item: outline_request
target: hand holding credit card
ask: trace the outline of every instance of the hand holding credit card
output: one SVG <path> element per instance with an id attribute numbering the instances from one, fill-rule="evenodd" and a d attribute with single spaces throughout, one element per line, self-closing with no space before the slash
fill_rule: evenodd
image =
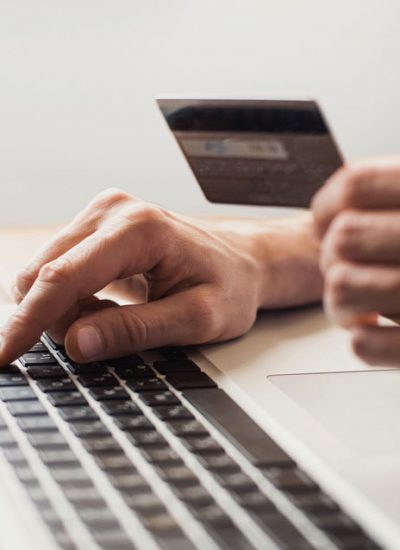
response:
<path id="1" fill-rule="evenodd" d="M 207 199 L 212 202 L 238 204 L 295 207 L 309 207 L 313 195 L 342 164 L 341 155 L 329 129 L 316 102 L 309 100 L 246 100 L 159 98 L 158 103 L 165 118 Z"/>

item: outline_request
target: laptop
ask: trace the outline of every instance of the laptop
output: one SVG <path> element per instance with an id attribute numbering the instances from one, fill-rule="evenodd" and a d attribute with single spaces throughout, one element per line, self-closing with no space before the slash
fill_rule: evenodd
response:
<path id="1" fill-rule="evenodd" d="M 260 313 L 252 331 L 235 341 L 192 348 L 163 348 L 83 366 L 72 361 L 65 350 L 46 334 L 14 364 L 0 370 L 0 549 L 119 549 L 212 550 L 284 549 L 291 550 L 326 549 L 357 550 L 400 547 L 399 475 L 400 439 L 396 421 L 400 416 L 400 378 L 397 370 L 368 368 L 351 353 L 347 332 L 328 324 L 319 306 Z M 235 199 L 236 203 L 275 204 L 278 196 L 281 206 L 307 205 L 315 189 L 341 159 L 314 103 L 289 103 L 291 114 L 287 120 L 287 103 L 264 102 L 256 106 L 266 111 L 260 120 L 259 111 L 243 112 L 254 104 L 234 103 L 228 116 L 215 102 L 203 117 L 199 104 L 176 117 L 175 105 L 167 104 L 183 150 L 208 199 L 224 203 L 233 158 L 236 162 Z M 216 113 L 219 123 L 204 141 L 204 124 L 214 123 Z M 196 122 L 195 135 L 187 136 L 187 114 Z M 0 322 L 4 323 L 12 310 L 0 306 Z M 264 137 L 266 125 L 273 125 L 273 136 Z M 259 180 L 257 186 L 248 185 L 250 175 Z M 237 125 L 247 133 L 238 138 Z M 300 174 L 310 186 L 301 185 Z M 292 136 L 286 131 L 288 119 Z M 284 195 L 278 191 L 286 184 Z"/>
<path id="2" fill-rule="evenodd" d="M 0 548 L 13 549 L 90 548 L 244 549 L 259 548 L 397 548 L 400 538 L 398 497 L 400 440 L 395 420 L 400 412 L 398 397 L 399 374 L 394 370 L 376 370 L 366 367 L 351 353 L 346 332 L 329 325 L 318 306 L 290 311 L 261 314 L 251 332 L 236 341 L 192 349 L 167 348 L 89 366 L 75 364 L 47 335 L 13 366 L 0 372 Z M 2 323 L 11 311 L 5 305 L 0 308 Z"/>

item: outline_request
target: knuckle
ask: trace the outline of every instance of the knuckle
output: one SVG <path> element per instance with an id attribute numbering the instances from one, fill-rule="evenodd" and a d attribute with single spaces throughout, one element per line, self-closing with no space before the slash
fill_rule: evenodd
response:
<path id="1" fill-rule="evenodd" d="M 120 321 L 118 329 L 120 338 L 123 337 L 124 341 L 132 351 L 141 349 L 141 348 L 145 347 L 148 340 L 150 329 L 142 317 L 135 313 L 134 309 L 130 309 L 128 315 L 120 309 Z"/>
<path id="2" fill-rule="evenodd" d="M 330 232 L 330 245 L 335 256 L 345 256 L 351 252 L 353 239 L 358 227 L 357 219 L 357 215 L 354 211 L 348 210 L 339 214 L 333 222 Z"/>
<path id="3" fill-rule="evenodd" d="M 151 227 L 158 226 L 164 219 L 163 209 L 153 204 L 140 201 L 139 202 L 130 204 L 126 207 L 122 213 L 123 218 L 129 223 L 139 224 L 143 227 Z"/>
<path id="4" fill-rule="evenodd" d="M 337 263 L 328 270 L 325 283 L 326 287 L 326 292 L 329 297 L 330 304 L 334 307 L 339 307 L 345 305 L 348 299 L 349 281 L 349 267 L 343 263 Z"/>
<path id="5" fill-rule="evenodd" d="M 38 277 L 39 282 L 47 284 L 57 284 L 57 285 L 65 283 L 70 277 L 71 273 L 71 269 L 70 264 L 68 260 L 64 258 L 47 263 L 40 269 Z"/>
<path id="6" fill-rule="evenodd" d="M 133 197 L 128 193 L 118 188 L 111 187 L 99 193 L 94 199 L 92 203 L 93 206 L 98 209 L 104 209 L 111 208 L 116 205 L 133 199 Z"/>
<path id="7" fill-rule="evenodd" d="M 358 204 L 362 203 L 365 196 L 368 191 L 367 184 L 373 174 L 372 173 L 372 168 L 365 166 L 350 166 L 343 169 L 342 181 L 341 198 L 342 205 L 345 207 L 357 206 Z"/>

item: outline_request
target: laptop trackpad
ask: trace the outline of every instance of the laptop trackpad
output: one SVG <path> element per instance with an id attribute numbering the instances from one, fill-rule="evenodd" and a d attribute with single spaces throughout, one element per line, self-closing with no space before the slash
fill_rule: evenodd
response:
<path id="1" fill-rule="evenodd" d="M 311 415 L 353 451 L 373 455 L 400 454 L 400 431 L 399 427 L 400 409 L 400 372 L 393 370 L 375 371 L 287 375 L 279 375 L 267 377 L 270 381 Z"/>

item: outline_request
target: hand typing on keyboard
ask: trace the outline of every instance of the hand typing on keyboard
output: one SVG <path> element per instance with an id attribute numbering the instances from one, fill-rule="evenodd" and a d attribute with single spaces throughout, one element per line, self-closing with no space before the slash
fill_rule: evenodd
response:
<path id="1" fill-rule="evenodd" d="M 232 338 L 244 333 L 253 325 L 258 307 L 278 307 L 303 303 L 318 299 L 321 291 L 321 284 L 316 261 L 318 252 L 309 219 L 285 222 L 196 220 L 171 213 L 118 190 L 110 190 L 100 194 L 39 252 L 16 279 L 15 294 L 20 306 L 1 332 L 0 363 L 5 364 L 19 357 L 38 341 L 43 332 L 48 330 L 58 340 L 64 341 L 70 357 L 76 361 L 83 362 L 125 355 L 135 351 L 158 346 L 194 344 Z M 147 296 L 143 303 L 118 306 L 112 302 L 96 298 L 95 294 L 114 281 L 126 279 L 145 281 Z"/>

